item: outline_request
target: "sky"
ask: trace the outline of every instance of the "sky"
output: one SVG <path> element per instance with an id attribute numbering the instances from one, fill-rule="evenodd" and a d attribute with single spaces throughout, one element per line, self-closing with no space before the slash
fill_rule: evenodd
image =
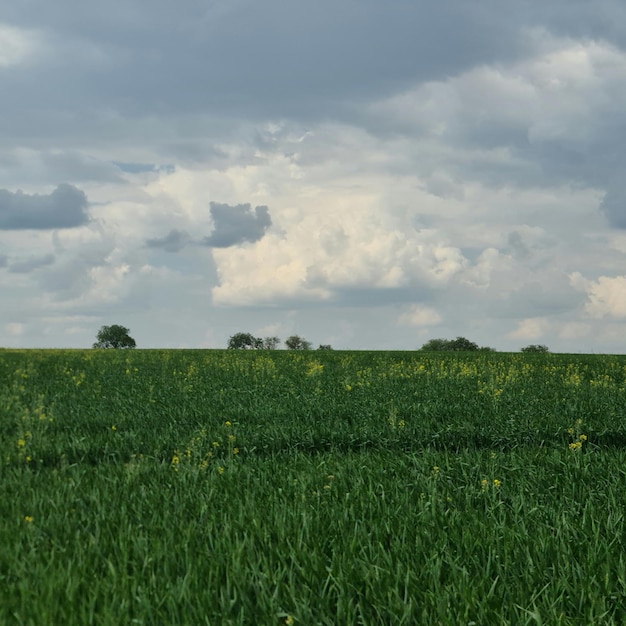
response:
<path id="1" fill-rule="evenodd" d="M 0 3 L 0 347 L 89 348 L 102 325 L 126 325 L 139 348 L 223 348 L 237 331 L 284 339 L 293 334 L 338 349 L 414 350 L 430 339 L 463 337 L 498 350 L 515 351 L 529 344 L 545 344 L 554 352 L 626 353 L 626 4 L 621 0 L 445 0 L 116 0 L 98 4 L 80 0 L 30 0 Z"/>

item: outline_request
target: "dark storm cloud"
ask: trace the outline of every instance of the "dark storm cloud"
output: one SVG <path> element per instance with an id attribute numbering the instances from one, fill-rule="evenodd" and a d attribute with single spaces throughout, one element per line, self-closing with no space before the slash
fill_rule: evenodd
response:
<path id="1" fill-rule="evenodd" d="M 187 232 L 175 229 L 172 229 L 164 238 L 148 239 L 146 242 L 147 247 L 161 249 L 173 253 L 178 252 L 184 248 L 190 241 L 190 237 Z"/>
<path id="2" fill-rule="evenodd" d="M 147 13 L 138 0 L 114 1 L 105 10 L 89 3 L 74 2 L 53 9 L 45 0 L 36 0 L 26 6 L 0 7 L 0 19 L 24 27 L 42 27 L 58 45 L 53 46 L 64 62 L 54 58 L 28 70 L 32 80 L 25 80 L 19 71 L 6 74 L 0 111 L 22 109 L 25 116 L 37 122 L 36 114 L 47 110 L 48 121 L 65 125 L 63 111 L 111 109 L 132 117 L 153 114 L 204 112 L 227 116 L 238 115 L 249 119 L 287 117 L 316 119 L 342 115 L 347 101 L 376 98 L 414 82 L 454 74 L 478 64 L 514 56 L 518 51 L 517 24 L 491 8 L 460 0 L 445 2 L 338 2 L 331 0 L 305 4 L 283 0 L 210 3 L 185 0 L 175 6 L 160 1 Z M 26 101 L 32 104 L 26 109 L 21 104 Z M 81 41 L 87 48 L 80 54 Z"/>
<path id="3" fill-rule="evenodd" d="M 213 220 L 214 228 L 213 233 L 202 241 L 204 245 L 215 247 L 227 247 L 246 242 L 255 242 L 261 239 L 272 222 L 267 206 L 257 206 L 253 211 L 250 204 L 241 204 L 233 206 L 211 202 L 210 209 Z"/>
<path id="4" fill-rule="evenodd" d="M 9 272 L 14 273 L 28 273 L 34 270 L 54 264 L 55 260 L 55 256 L 51 254 L 40 256 L 33 256 L 24 260 L 11 263 L 8 267 Z"/>
<path id="5" fill-rule="evenodd" d="M 72 185 L 66 184 L 61 184 L 49 195 L 27 194 L 21 191 L 11 192 L 5 189 L 0 189 L 0 230 L 37 229 L 38 230 L 75 227 L 87 223 L 89 217 L 86 211 L 88 203 L 85 193 Z"/>

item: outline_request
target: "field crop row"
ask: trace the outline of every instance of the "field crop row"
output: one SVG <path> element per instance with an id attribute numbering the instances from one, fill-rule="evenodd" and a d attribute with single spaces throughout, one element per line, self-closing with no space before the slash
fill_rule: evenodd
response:
<path id="1" fill-rule="evenodd" d="M 624 517 L 626 506 L 626 358 L 608 356 L 338 352 L 142 351 L 0 351 L 0 520 L 0 623 L 31 624 L 620 624 L 626 622 L 626 563 Z"/>

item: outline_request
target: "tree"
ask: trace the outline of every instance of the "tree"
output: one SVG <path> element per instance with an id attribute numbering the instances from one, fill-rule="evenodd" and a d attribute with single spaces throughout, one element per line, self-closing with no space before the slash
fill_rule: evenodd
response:
<path id="1" fill-rule="evenodd" d="M 525 347 L 521 348 L 521 352 L 526 353 L 548 353 L 549 351 L 548 347 L 545 345 L 536 344 L 532 344 Z"/>
<path id="2" fill-rule="evenodd" d="M 260 349 L 263 345 L 263 340 L 255 337 L 252 334 L 248 333 L 239 332 L 229 338 L 228 349 Z"/>
<path id="3" fill-rule="evenodd" d="M 311 350 L 311 343 L 302 338 L 297 335 L 294 335 L 285 340 L 285 346 L 290 350 Z"/>
<path id="4" fill-rule="evenodd" d="M 457 337 L 456 339 L 451 341 L 449 349 L 455 351 L 475 351 L 479 350 L 479 345 L 463 337 Z"/>
<path id="5" fill-rule="evenodd" d="M 475 343 L 463 337 L 457 337 L 456 339 L 450 340 L 439 338 L 430 340 L 422 346 L 421 351 L 475 351 L 479 350 L 479 346 Z"/>
<path id="6" fill-rule="evenodd" d="M 320 344 L 318 348 L 318 350 L 333 350 L 332 346 L 329 344 Z"/>
<path id="7" fill-rule="evenodd" d="M 423 345 L 420 349 L 422 351 L 445 351 L 449 350 L 450 340 L 445 339 L 441 338 L 436 338 L 430 340 Z"/>
<path id="8" fill-rule="evenodd" d="M 97 334 L 97 342 L 93 344 L 93 348 L 98 349 L 132 349 L 136 347 L 136 343 L 129 333 L 129 329 L 120 325 L 112 325 L 110 326 L 102 326 Z"/>
<path id="9" fill-rule="evenodd" d="M 262 349 L 269 350 L 275 350 L 281 342 L 279 338 L 275 336 L 270 337 L 265 337 L 262 341 Z"/>

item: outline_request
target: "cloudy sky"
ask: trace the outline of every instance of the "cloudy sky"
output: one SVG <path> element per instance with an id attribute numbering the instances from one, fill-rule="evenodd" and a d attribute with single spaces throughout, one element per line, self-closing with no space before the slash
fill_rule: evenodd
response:
<path id="1" fill-rule="evenodd" d="M 313 343 L 348 349 L 415 349 L 431 338 L 462 336 L 500 350 L 517 350 L 531 343 L 546 343 L 553 351 L 626 353 L 626 4 L 621 0 L 444 0 L 221 0 L 139 1 L 32 0 L 0 3 L 0 347 L 90 347 L 101 325 L 127 325 L 139 347 L 225 347 L 230 335 L 243 330 L 259 336 L 299 334 Z"/>

